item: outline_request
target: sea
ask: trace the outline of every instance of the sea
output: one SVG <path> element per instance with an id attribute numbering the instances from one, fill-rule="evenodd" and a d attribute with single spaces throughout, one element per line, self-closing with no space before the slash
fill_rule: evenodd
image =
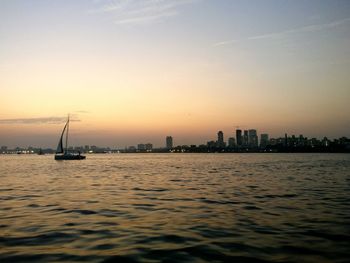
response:
<path id="1" fill-rule="evenodd" d="M 55 161 L 53 155 L 0 155 L 0 262 L 350 262 L 350 154 L 302 154 L 254 153 L 194 154 L 178 153 L 160 154 L 150 153 L 146 154 L 88 154 L 86 160 L 64 161 Z"/>

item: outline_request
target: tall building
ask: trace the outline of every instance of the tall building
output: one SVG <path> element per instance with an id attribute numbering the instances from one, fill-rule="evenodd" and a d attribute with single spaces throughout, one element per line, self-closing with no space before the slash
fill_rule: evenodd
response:
<path id="1" fill-rule="evenodd" d="M 265 148 L 269 143 L 269 135 L 267 134 L 261 134 L 260 137 L 260 146 L 261 148 Z"/>
<path id="2" fill-rule="evenodd" d="M 288 138 L 287 133 L 285 133 L 284 142 L 284 147 L 287 147 L 288 145 Z"/>
<path id="3" fill-rule="evenodd" d="M 248 130 L 248 143 L 250 147 L 258 147 L 258 140 L 257 131 L 255 129 L 252 129 Z"/>
<path id="4" fill-rule="evenodd" d="M 222 148 L 226 147 L 225 146 L 224 140 L 224 136 L 222 131 L 219 131 L 217 135 L 218 136 L 217 143 L 217 147 Z"/>
<path id="5" fill-rule="evenodd" d="M 172 149 L 173 147 L 173 140 L 172 136 L 167 136 L 166 139 L 166 148 L 168 149 Z"/>
<path id="6" fill-rule="evenodd" d="M 303 146 L 307 145 L 307 140 L 303 135 L 299 135 L 299 145 L 301 146 Z"/>
<path id="7" fill-rule="evenodd" d="M 231 137 L 228 139 L 228 146 L 229 148 L 233 148 L 237 145 L 235 145 L 236 143 L 235 142 L 235 138 Z"/>
<path id="8" fill-rule="evenodd" d="M 236 131 L 236 140 L 237 146 L 242 146 L 242 130 L 238 129 Z"/>
<path id="9" fill-rule="evenodd" d="M 248 130 L 244 130 L 243 141 L 243 146 L 248 147 L 249 145 L 249 141 Z"/>

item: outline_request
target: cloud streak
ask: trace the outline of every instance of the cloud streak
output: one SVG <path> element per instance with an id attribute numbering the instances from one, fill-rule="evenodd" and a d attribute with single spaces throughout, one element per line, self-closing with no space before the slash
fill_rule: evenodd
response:
<path id="1" fill-rule="evenodd" d="M 92 112 L 84 110 L 83 110 L 78 110 L 73 112 L 83 114 L 88 114 Z"/>
<path id="2" fill-rule="evenodd" d="M 282 38 L 291 36 L 291 35 L 303 33 L 312 33 L 329 29 L 333 29 L 344 25 L 350 22 L 350 18 L 344 18 L 346 19 L 337 20 L 329 23 L 319 24 L 309 25 L 284 31 L 266 34 L 259 35 L 248 37 L 244 39 L 238 40 L 237 39 L 233 40 L 229 40 L 218 42 L 213 45 L 214 47 L 223 46 L 234 44 L 242 40 L 254 40 L 275 39 Z"/>
<path id="3" fill-rule="evenodd" d="M 67 121 L 67 117 L 39 117 L 37 118 L 26 118 L 6 119 L 0 119 L 0 124 L 59 124 L 64 123 Z M 80 122 L 81 120 L 75 116 L 71 116 L 70 121 L 76 122 Z"/>
<path id="4" fill-rule="evenodd" d="M 91 13 L 110 13 L 113 17 L 114 23 L 119 25 L 126 24 L 146 24 L 156 22 L 165 19 L 165 18 L 178 15 L 178 8 L 181 6 L 188 5 L 202 0 L 118 0 L 107 1 L 107 4 L 105 0 L 97 4 L 101 5 L 95 10 Z"/>

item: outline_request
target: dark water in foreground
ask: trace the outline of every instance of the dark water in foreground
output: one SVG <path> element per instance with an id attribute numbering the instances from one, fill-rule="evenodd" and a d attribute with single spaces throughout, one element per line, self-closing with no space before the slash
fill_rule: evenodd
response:
<path id="1" fill-rule="evenodd" d="M 219 262 L 224 261 L 247 262 L 264 261 L 285 262 L 349 262 L 350 258 L 350 155 L 340 154 L 122 154 L 118 155 L 88 155 L 87 160 L 54 162 L 53 156 L 0 156 L 0 262 L 27 261 L 54 261 L 129 262 L 133 261 L 152 262 Z"/>

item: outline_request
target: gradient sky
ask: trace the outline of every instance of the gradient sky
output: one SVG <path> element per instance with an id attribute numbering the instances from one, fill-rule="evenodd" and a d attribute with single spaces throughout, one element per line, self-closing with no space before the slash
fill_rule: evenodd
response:
<path id="1" fill-rule="evenodd" d="M 71 123 L 71 141 L 73 145 L 94 145 L 120 147 L 150 142 L 157 146 L 164 146 L 166 135 L 173 135 L 175 144 L 199 144 L 216 138 L 217 130 L 223 130 L 226 138 L 233 135 L 237 125 L 243 129 L 256 128 L 259 133 L 268 133 L 273 137 L 281 136 L 285 133 L 317 137 L 331 137 L 350 136 L 350 1 L 282 0 L 104 0 L 21 0 L 0 0 L 0 145 L 21 146 L 55 147 L 68 112 L 76 121 Z"/>

